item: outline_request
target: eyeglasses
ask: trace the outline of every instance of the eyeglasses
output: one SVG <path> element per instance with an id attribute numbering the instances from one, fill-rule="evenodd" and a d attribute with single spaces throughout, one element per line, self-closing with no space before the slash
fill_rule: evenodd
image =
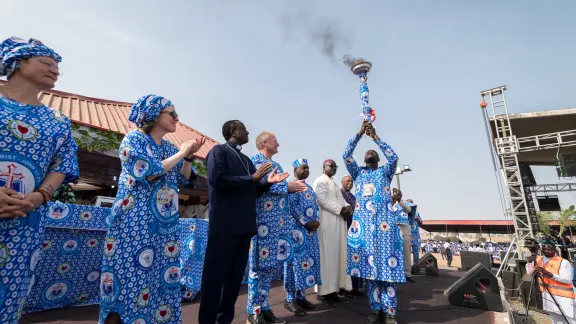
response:
<path id="1" fill-rule="evenodd" d="M 160 113 L 165 113 L 170 115 L 174 120 L 177 120 L 178 118 L 178 113 L 175 111 L 163 111 Z"/>

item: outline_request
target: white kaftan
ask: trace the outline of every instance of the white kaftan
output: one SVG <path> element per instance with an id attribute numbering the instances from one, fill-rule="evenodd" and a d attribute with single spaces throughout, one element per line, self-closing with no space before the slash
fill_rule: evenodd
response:
<path id="1" fill-rule="evenodd" d="M 338 186 L 333 179 L 323 174 L 314 181 L 313 188 L 316 194 L 318 203 L 320 210 L 320 226 L 318 233 L 320 244 L 320 252 L 322 285 L 319 285 L 315 288 L 318 295 L 322 296 L 336 292 L 341 288 L 348 290 L 352 290 L 351 279 L 346 273 L 347 237 L 347 223 L 340 215 L 342 207 L 349 206 L 344 199 Z"/>

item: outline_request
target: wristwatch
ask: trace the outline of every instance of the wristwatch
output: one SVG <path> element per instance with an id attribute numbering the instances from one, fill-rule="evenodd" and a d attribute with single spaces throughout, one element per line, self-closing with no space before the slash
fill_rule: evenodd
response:
<path id="1" fill-rule="evenodd" d="M 188 162 L 193 162 L 193 158 L 189 158 L 187 157 L 183 159 Z"/>

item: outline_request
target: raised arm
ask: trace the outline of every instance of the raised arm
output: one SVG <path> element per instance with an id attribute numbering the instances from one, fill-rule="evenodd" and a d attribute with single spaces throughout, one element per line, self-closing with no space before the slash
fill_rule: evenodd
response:
<path id="1" fill-rule="evenodd" d="M 221 190 L 252 190 L 254 183 L 253 175 L 233 176 L 228 175 L 227 166 L 226 155 L 219 146 L 215 146 L 209 153 L 207 159 L 207 172 L 210 185 Z"/>
<path id="2" fill-rule="evenodd" d="M 390 181 L 393 177 L 395 173 L 397 168 L 398 158 L 397 154 L 394 151 L 387 143 L 383 141 L 377 136 L 375 136 L 374 140 L 386 158 L 387 162 L 385 166 L 385 172 Z"/>
<path id="3" fill-rule="evenodd" d="M 328 198 L 329 194 L 329 190 L 328 186 L 325 182 L 316 180 L 314 184 L 314 188 L 313 188 L 315 192 L 317 197 L 317 201 L 320 208 L 324 209 L 335 215 L 340 215 L 343 206 L 338 203 L 338 201 L 331 200 Z"/>
<path id="4" fill-rule="evenodd" d="M 353 153 L 362 135 L 358 134 L 353 138 L 349 141 L 346 147 L 342 156 L 346 167 L 348 172 L 354 181 L 355 181 L 359 173 L 359 168 L 357 163 L 353 157 Z"/>

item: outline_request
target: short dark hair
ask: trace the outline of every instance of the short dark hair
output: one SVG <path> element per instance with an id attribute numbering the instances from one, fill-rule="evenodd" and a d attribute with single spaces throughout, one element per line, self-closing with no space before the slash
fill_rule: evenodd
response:
<path id="1" fill-rule="evenodd" d="M 226 121 L 222 127 L 222 134 L 225 140 L 229 140 L 232 137 L 230 133 L 233 131 L 235 131 L 240 121 L 238 120 L 228 120 L 230 121 Z"/>

